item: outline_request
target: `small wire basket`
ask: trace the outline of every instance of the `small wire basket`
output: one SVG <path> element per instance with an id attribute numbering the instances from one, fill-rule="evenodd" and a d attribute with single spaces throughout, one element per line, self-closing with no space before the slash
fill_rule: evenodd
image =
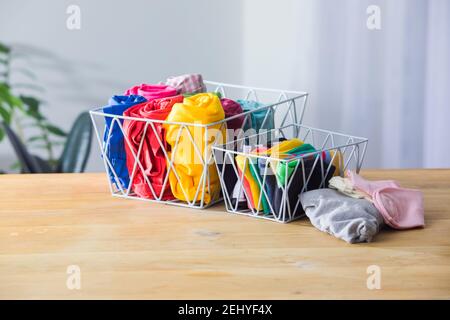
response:
<path id="1" fill-rule="evenodd" d="M 219 145 L 213 146 L 213 154 L 217 168 L 227 211 L 233 213 L 285 223 L 298 219 L 304 215 L 300 200 L 300 194 L 310 190 L 328 187 L 328 181 L 334 176 L 343 176 L 346 169 L 351 169 L 359 172 L 365 155 L 368 139 L 310 127 L 298 124 L 292 124 L 271 130 L 270 138 L 275 147 L 284 141 L 301 141 L 302 145 L 314 147 L 302 153 L 290 154 L 266 150 L 253 152 L 250 150 L 260 147 L 261 134 L 245 137 Z"/>
<path id="2" fill-rule="evenodd" d="M 100 149 L 112 196 L 117 197 L 163 203 L 174 205 L 201 209 L 206 208 L 222 200 L 221 186 L 212 153 L 212 146 L 226 142 L 243 138 L 245 134 L 244 129 L 250 125 L 252 116 L 259 112 L 265 112 L 265 116 L 259 124 L 259 129 L 275 127 L 283 127 L 290 124 L 301 123 L 306 105 L 308 94 L 304 92 L 259 88 L 205 81 L 208 91 L 219 93 L 222 98 L 253 100 L 264 104 L 263 106 L 213 123 L 205 124 L 148 119 L 105 113 L 102 107 L 91 110 L 90 114 Z M 144 164 L 143 138 L 133 150 L 132 145 L 132 138 L 124 129 L 124 121 L 139 123 L 142 127 L 140 136 L 145 137 L 150 136 L 154 137 L 153 142 L 161 151 L 161 159 L 164 159 L 165 167 L 163 174 L 158 177 L 159 183 L 156 189 L 152 176 L 148 174 L 148 169 Z M 128 170 L 129 176 L 129 183 L 124 183 L 117 171 L 116 159 L 111 159 L 110 152 L 117 142 L 111 139 L 113 130 L 117 130 L 123 137 L 122 143 L 131 150 L 127 158 L 127 162 L 131 160 L 133 164 Z M 177 137 L 174 144 L 168 145 L 161 133 L 162 126 L 173 126 Z M 230 121 L 242 119 L 242 126 L 231 133 L 227 132 L 226 138 L 219 139 L 217 134 L 226 129 Z M 192 154 L 193 164 L 182 164 L 176 162 L 177 154 L 187 150 Z M 143 197 L 137 194 L 132 182 L 137 178 L 141 179 L 142 184 L 148 191 L 149 196 Z M 183 177 L 190 174 L 193 165 L 197 174 L 192 179 L 193 183 L 187 185 Z M 166 194 L 167 188 L 176 188 L 180 196 L 167 199 Z M 201 132 L 199 138 L 192 132 Z M 274 124 L 269 125 L 270 120 Z"/>

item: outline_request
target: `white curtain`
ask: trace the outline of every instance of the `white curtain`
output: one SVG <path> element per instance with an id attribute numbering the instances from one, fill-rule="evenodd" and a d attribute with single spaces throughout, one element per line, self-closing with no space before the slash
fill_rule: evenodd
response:
<path id="1" fill-rule="evenodd" d="M 306 124 L 370 138 L 364 167 L 450 167 L 450 64 L 450 1 L 446 0 L 301 0 L 262 1 L 258 0 L 246 0 L 244 5 L 243 58 L 243 78 L 245 83 L 263 86 L 286 87 L 292 89 L 306 90 L 311 94 L 304 121 Z M 381 30 L 368 30 L 366 23 L 369 15 L 366 11 L 371 4 L 380 7 Z"/>

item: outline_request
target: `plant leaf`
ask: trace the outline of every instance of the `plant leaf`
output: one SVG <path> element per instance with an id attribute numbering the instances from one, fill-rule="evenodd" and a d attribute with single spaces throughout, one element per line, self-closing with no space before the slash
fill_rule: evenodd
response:
<path id="1" fill-rule="evenodd" d="M 20 99 L 26 107 L 23 111 L 28 115 L 33 118 L 37 120 L 43 120 L 46 118 L 41 113 L 39 109 L 40 104 L 40 100 L 30 96 L 26 96 L 20 95 Z"/>
<path id="2" fill-rule="evenodd" d="M 11 50 L 12 49 L 4 44 L 0 43 L 0 52 L 5 54 L 9 54 Z"/>
<path id="3" fill-rule="evenodd" d="M 22 103 L 21 99 L 13 95 L 8 85 L 4 84 L 0 84 L 0 101 L 2 101 L 2 100 L 8 104 L 11 108 L 18 107 L 22 107 Z"/>
<path id="4" fill-rule="evenodd" d="M 28 137 L 27 142 L 31 143 L 32 142 L 41 140 L 45 140 L 45 137 L 43 136 L 33 136 L 29 138 Z"/>
<path id="5" fill-rule="evenodd" d="M 44 127 L 51 133 L 55 135 L 63 137 L 67 136 L 67 133 L 60 128 L 54 125 L 50 124 L 45 124 Z"/>
<path id="6" fill-rule="evenodd" d="M 11 120 L 11 112 L 5 108 L 0 103 L 0 115 L 3 120 L 8 124 L 10 124 Z"/>

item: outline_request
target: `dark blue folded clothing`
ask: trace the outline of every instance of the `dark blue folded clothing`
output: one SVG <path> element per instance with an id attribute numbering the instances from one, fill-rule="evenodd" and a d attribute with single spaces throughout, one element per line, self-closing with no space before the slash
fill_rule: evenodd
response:
<path id="1" fill-rule="evenodd" d="M 290 178 L 292 181 L 287 191 L 287 201 L 293 215 L 299 215 L 303 213 L 302 205 L 300 204 L 295 208 L 299 196 L 304 186 L 303 175 L 303 169 L 301 163 L 300 163 L 295 172 Z M 278 216 L 281 212 L 283 199 L 283 189 L 278 186 L 275 173 L 273 175 L 270 165 L 267 169 L 267 173 L 265 183 L 265 189 L 274 214 Z M 315 157 L 304 159 L 305 180 L 307 180 L 311 173 L 311 177 L 307 185 L 306 191 L 317 189 L 321 186 L 322 180 L 322 169 L 319 159 L 314 167 Z M 325 178 L 325 181 L 322 187 L 328 186 L 328 182 L 335 172 L 335 168 L 332 164 Z M 259 159 L 258 164 L 259 170 L 261 175 L 264 175 L 266 160 L 264 159 Z M 323 174 L 325 174 L 329 164 L 324 162 L 323 170 Z M 286 218 L 288 213 L 286 212 Z"/>
<path id="2" fill-rule="evenodd" d="M 120 185 L 124 188 L 128 188 L 129 180 L 129 175 L 126 164 L 126 156 L 124 146 L 124 136 L 117 123 L 114 123 L 111 132 L 108 145 L 106 149 L 106 155 L 110 162 L 119 180 Z M 114 95 L 109 99 L 108 106 L 103 107 L 103 112 L 112 115 L 123 115 L 123 112 L 130 107 L 143 102 L 147 101 L 144 97 L 137 95 Z M 105 123 L 104 141 L 107 142 L 110 129 L 112 125 L 113 117 L 105 117 Z M 115 183 L 117 187 L 119 187 L 112 171 L 109 169 L 108 171 L 111 181 Z M 124 120 L 120 120 L 121 125 Z"/>

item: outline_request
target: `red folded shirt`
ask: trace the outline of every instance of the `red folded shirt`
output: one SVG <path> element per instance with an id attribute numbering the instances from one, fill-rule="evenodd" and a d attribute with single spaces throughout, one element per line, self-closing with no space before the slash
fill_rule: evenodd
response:
<path id="1" fill-rule="evenodd" d="M 156 193 L 156 197 L 160 197 L 165 177 L 167 172 L 166 167 L 166 159 L 162 147 L 167 150 L 164 129 L 161 123 L 153 123 L 154 130 L 150 123 L 144 136 L 143 137 L 146 121 L 129 120 L 125 120 L 123 125 L 125 136 L 129 139 L 131 146 L 126 142 L 125 145 L 127 167 L 130 175 L 132 174 L 135 163 L 133 151 L 136 156 L 141 142 L 144 139 L 139 159 L 145 172 L 137 165 L 131 185 L 134 191 L 138 196 L 151 199 L 155 198 L 143 175 L 145 174 Z M 166 120 L 167 117 L 175 103 L 183 102 L 183 95 L 179 95 L 171 97 L 161 98 L 138 104 L 128 109 L 124 112 L 124 116 L 158 120 Z M 167 180 L 161 200 L 167 200 L 174 199 L 170 189 L 170 184 Z M 162 144 L 158 141 L 158 136 Z"/>

